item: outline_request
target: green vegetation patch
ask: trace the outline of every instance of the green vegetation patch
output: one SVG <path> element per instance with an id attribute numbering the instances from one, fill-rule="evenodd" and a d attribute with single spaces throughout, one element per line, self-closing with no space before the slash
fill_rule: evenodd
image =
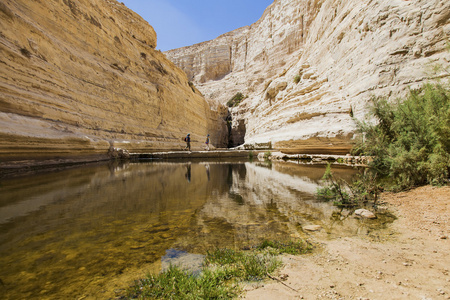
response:
<path id="1" fill-rule="evenodd" d="M 266 151 L 264 154 L 264 158 L 265 160 L 269 160 L 272 155 L 271 151 Z"/>
<path id="2" fill-rule="evenodd" d="M 327 184 L 323 187 L 318 189 L 316 194 L 321 200 L 332 201 L 338 206 L 360 206 L 370 201 L 376 204 L 379 193 L 383 190 L 399 191 L 426 184 L 439 185 L 448 184 L 450 172 L 450 89 L 440 84 L 426 84 L 421 89 L 411 90 L 407 98 L 389 102 L 384 98 L 373 98 L 370 109 L 371 115 L 377 122 L 368 122 L 358 121 L 359 139 L 352 151 L 352 155 L 361 155 L 373 157 L 368 168 L 350 183 L 335 177 L 328 166 L 323 178 Z"/>
<path id="3" fill-rule="evenodd" d="M 283 253 L 300 254 L 310 252 L 313 247 L 306 241 L 290 241 L 286 242 L 272 241 L 265 241 L 249 251 L 226 249 L 218 249 L 207 252 L 203 265 L 202 271 L 198 274 L 188 271 L 172 265 L 166 270 L 156 275 L 149 274 L 146 278 L 136 281 L 134 286 L 130 287 L 126 299 L 234 299 L 241 293 L 240 283 L 247 281 L 260 281 L 266 279 L 282 265 L 281 260 L 278 255 Z"/>
<path id="4" fill-rule="evenodd" d="M 227 106 L 230 107 L 234 107 L 239 105 L 242 101 L 243 100 L 247 98 L 249 96 L 245 96 L 240 92 L 238 92 L 227 102 Z"/>
<path id="5" fill-rule="evenodd" d="M 361 138 L 355 147 L 353 153 L 358 154 L 373 156 L 375 160 L 369 165 L 383 178 L 387 178 L 393 190 L 402 190 L 425 184 L 442 185 L 448 181 L 450 170 L 450 89 L 439 84 L 435 85 L 428 84 L 418 90 L 410 91 L 408 98 L 403 101 L 399 100 L 391 104 L 384 98 L 373 98 L 371 112 L 377 121 L 376 125 L 363 122 L 359 122 L 359 130 Z"/>
<path id="6" fill-rule="evenodd" d="M 127 299 L 231 299 L 237 295 L 238 290 L 231 285 L 226 284 L 229 278 L 227 272 L 219 269 L 213 270 L 205 269 L 200 275 L 196 275 L 190 272 L 183 270 L 179 267 L 175 266 L 170 266 L 167 270 L 157 275 L 148 275 L 147 277 L 136 282 L 134 286 L 130 288 Z"/>
<path id="7" fill-rule="evenodd" d="M 308 242 L 303 240 L 295 241 L 287 241 L 283 242 L 279 241 L 274 241 L 264 240 L 257 248 L 262 250 L 265 249 L 269 250 L 271 254 L 275 255 L 287 253 L 288 254 L 297 255 L 309 253 L 313 250 L 313 246 Z"/>
<path id="8" fill-rule="evenodd" d="M 340 178 L 335 177 L 331 169 L 331 165 L 329 163 L 322 179 L 326 182 L 326 185 L 317 189 L 316 196 L 323 201 L 333 201 L 334 206 L 343 207 L 351 207 L 360 206 L 369 202 L 376 204 L 379 195 L 382 190 L 382 187 L 377 179 L 377 173 L 367 169 L 366 172 L 358 174 L 350 183 Z"/>
<path id="9" fill-rule="evenodd" d="M 247 281 L 259 281 L 267 278 L 267 274 L 274 272 L 277 268 L 281 266 L 281 261 L 275 256 L 280 253 L 275 254 L 268 251 L 261 251 L 265 249 L 259 246 L 253 251 L 239 251 L 227 249 L 218 249 L 207 254 L 205 261 L 205 265 L 208 266 L 226 268 L 234 278 Z"/>

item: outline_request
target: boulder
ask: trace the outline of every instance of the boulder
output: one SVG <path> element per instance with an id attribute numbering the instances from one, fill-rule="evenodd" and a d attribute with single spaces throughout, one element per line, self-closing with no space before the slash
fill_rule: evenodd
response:
<path id="1" fill-rule="evenodd" d="M 358 209 L 355 211 L 355 215 L 364 218 L 371 219 L 375 219 L 376 217 L 376 215 L 370 211 L 365 209 Z"/>

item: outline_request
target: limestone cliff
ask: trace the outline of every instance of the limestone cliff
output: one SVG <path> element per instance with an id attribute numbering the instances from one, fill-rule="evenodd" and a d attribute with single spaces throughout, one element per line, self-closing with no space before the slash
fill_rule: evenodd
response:
<path id="1" fill-rule="evenodd" d="M 416 88 L 428 80 L 448 78 L 450 52 L 446 49 L 450 34 L 450 2 L 445 0 L 382 1 L 360 0 L 276 0 L 266 10 L 260 20 L 250 26 L 238 29 L 207 42 L 166 52 L 167 56 L 185 71 L 206 98 L 225 103 L 239 91 L 249 97 L 232 109 L 232 135 L 244 136 L 244 140 L 239 138 L 234 143 L 254 144 L 272 142 L 273 146 L 289 152 L 330 153 L 347 153 L 351 147 L 355 131 L 355 123 L 351 115 L 361 120 L 366 115 L 368 100 L 373 96 L 387 96 L 392 99 L 404 94 L 410 88 Z M 435 65 L 445 66 L 442 71 L 432 71 Z"/>
<path id="2" fill-rule="evenodd" d="M 211 133 L 213 145 L 222 146 L 226 125 L 217 112 L 213 112 L 203 97 L 188 80 L 185 74 L 156 49 L 156 34 L 151 26 L 139 16 L 115 0 L 4 0 L 0 4 L 0 161 L 42 158 L 98 156 L 105 157 L 111 144 L 129 151 L 149 151 L 165 149 L 180 149 L 185 146 L 182 139 L 189 131 L 193 137 L 193 148 L 199 148 L 207 133 Z"/>

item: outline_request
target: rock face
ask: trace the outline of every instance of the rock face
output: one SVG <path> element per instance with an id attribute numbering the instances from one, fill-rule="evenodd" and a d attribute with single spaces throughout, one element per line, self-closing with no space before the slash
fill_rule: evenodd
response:
<path id="1" fill-rule="evenodd" d="M 430 80 L 449 78 L 450 53 L 445 46 L 450 34 L 450 2 L 445 0 L 381 1 L 361 0 L 276 0 L 266 10 L 260 20 L 248 27 L 244 27 L 221 36 L 214 40 L 165 52 L 167 56 L 185 71 L 205 97 L 224 104 L 238 91 L 248 96 L 240 105 L 231 109 L 233 130 L 243 135 L 246 144 L 273 142 L 273 146 L 286 152 L 305 153 L 326 153 L 341 154 L 348 153 L 353 141 L 355 132 L 355 122 L 352 116 L 362 120 L 367 113 L 367 103 L 374 96 L 385 96 L 393 99 L 404 95 L 409 88 L 416 88 Z M 433 71 L 434 65 L 441 65 L 444 69 Z"/>
<path id="2" fill-rule="evenodd" d="M 186 75 L 155 48 L 156 44 L 156 35 L 152 27 L 139 16 L 115 0 L 51 0 L 46 1 L 8 0 L 0 2 L 0 161 L 42 158 L 98 156 L 106 157 L 110 145 L 133 152 L 169 149 L 179 149 L 184 146 L 183 137 L 190 131 L 193 141 L 193 148 L 199 147 L 209 132 L 213 146 L 226 146 L 227 127 L 222 115 L 212 110 L 198 90 L 188 82 Z"/>

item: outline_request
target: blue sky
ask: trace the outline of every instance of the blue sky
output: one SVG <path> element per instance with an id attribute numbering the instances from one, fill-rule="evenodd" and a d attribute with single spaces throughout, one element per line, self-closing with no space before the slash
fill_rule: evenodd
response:
<path id="1" fill-rule="evenodd" d="M 140 15 L 154 28 L 157 34 L 157 49 L 164 51 L 194 44 L 213 39 L 220 35 L 246 25 L 250 25 L 257 21 L 262 15 L 264 11 L 274 0 L 164 0 L 117 0 L 123 2 L 126 6 Z"/>

